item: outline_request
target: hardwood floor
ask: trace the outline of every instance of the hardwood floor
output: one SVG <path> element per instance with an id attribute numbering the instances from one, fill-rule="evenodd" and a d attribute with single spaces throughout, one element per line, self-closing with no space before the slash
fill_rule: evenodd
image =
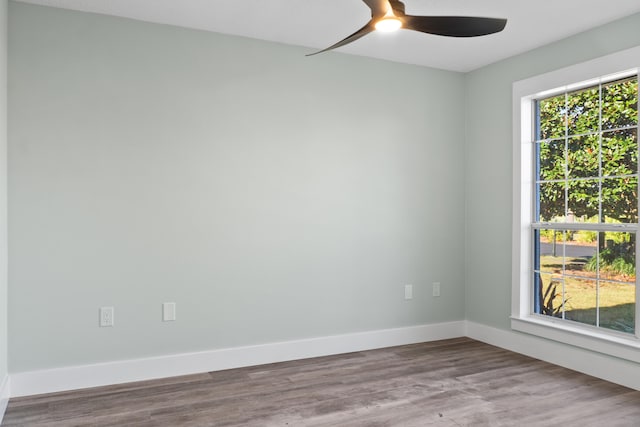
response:
<path id="1" fill-rule="evenodd" d="M 449 340 L 209 373 L 76 391 L 11 399 L 2 426 L 344 426 L 605 426 L 640 426 L 640 392 L 465 338 Z"/>

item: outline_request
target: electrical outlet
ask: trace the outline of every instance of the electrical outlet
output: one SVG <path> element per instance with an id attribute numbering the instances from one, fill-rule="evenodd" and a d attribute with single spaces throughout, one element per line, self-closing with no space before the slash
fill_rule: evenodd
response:
<path id="1" fill-rule="evenodd" d="M 99 327 L 110 327 L 114 326 L 114 307 L 101 307 L 99 311 Z"/>
<path id="2" fill-rule="evenodd" d="M 436 297 L 440 297 L 441 295 L 441 286 L 440 282 L 434 282 L 433 285 L 433 296 Z"/>
<path id="3" fill-rule="evenodd" d="M 413 287 L 411 284 L 407 284 L 404 289 L 405 291 L 405 300 L 411 300 L 413 297 Z"/>
<path id="4" fill-rule="evenodd" d="M 176 319 L 176 306 L 175 302 L 169 302 L 167 303 L 163 303 L 162 307 L 163 315 L 163 321 L 175 321 Z"/>

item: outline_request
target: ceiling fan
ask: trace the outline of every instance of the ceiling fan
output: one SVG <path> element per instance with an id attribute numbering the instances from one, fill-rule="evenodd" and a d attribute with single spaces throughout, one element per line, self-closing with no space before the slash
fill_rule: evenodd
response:
<path id="1" fill-rule="evenodd" d="M 419 16 L 405 15 L 405 4 L 398 0 L 362 0 L 371 10 L 372 18 L 367 24 L 353 34 L 325 49 L 306 55 L 310 56 L 325 52 L 348 44 L 376 30 L 381 31 L 394 31 L 401 28 L 431 34 L 453 37 L 473 37 L 486 35 L 502 31 L 506 27 L 507 20 L 496 18 L 453 16 Z"/>

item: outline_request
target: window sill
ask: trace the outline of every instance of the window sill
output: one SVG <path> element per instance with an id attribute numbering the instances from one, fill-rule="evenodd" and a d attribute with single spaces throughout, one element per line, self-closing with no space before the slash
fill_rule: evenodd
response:
<path id="1" fill-rule="evenodd" d="M 640 364 L 640 340 L 634 336 L 614 333 L 610 334 L 599 333 L 598 331 L 571 325 L 561 321 L 543 318 L 539 316 L 520 317 L 511 317 L 511 326 L 513 330 L 552 340 L 634 362 Z"/>

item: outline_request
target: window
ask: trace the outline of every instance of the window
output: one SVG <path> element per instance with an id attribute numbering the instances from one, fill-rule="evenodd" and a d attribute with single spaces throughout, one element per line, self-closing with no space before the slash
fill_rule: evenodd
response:
<path id="1" fill-rule="evenodd" d="M 612 81 L 605 80 L 599 84 L 534 100 L 535 121 L 534 160 L 535 165 L 534 214 L 532 225 L 534 251 L 533 266 L 533 287 L 534 313 L 631 334 L 635 333 L 636 231 L 638 218 L 638 77 L 634 76 Z"/>
<path id="2" fill-rule="evenodd" d="M 519 82 L 514 83 L 514 233 L 512 328 L 640 362 L 640 294 L 637 290 L 636 269 L 639 257 L 636 253 L 638 226 L 638 70 L 640 63 L 640 47 Z"/>

